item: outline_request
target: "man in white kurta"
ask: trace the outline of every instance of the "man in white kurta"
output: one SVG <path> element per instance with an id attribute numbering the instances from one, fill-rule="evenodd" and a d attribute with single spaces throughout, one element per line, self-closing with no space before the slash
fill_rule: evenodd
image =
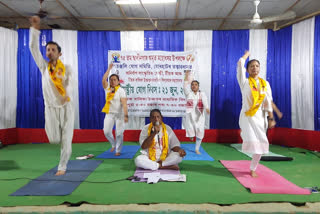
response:
<path id="1" fill-rule="evenodd" d="M 119 157 L 123 144 L 123 135 L 125 128 L 125 123 L 128 122 L 128 114 L 126 93 L 123 88 L 121 88 L 119 81 L 119 76 L 115 74 L 111 75 L 108 83 L 108 77 L 111 70 L 114 64 L 110 64 L 102 79 L 102 85 L 105 91 L 106 104 L 102 110 L 102 112 L 106 113 L 104 121 L 104 125 L 103 129 L 105 136 L 108 140 L 112 146 L 111 151 L 112 153 L 115 149 L 115 155 Z M 117 138 L 114 139 L 112 132 L 114 124 L 116 125 L 116 129 L 115 133 Z"/>
<path id="2" fill-rule="evenodd" d="M 186 130 L 186 137 L 192 138 L 196 136 L 196 141 L 195 150 L 197 154 L 200 154 L 199 150 L 202 140 L 204 136 L 205 126 L 205 113 L 211 114 L 208 105 L 208 101 L 207 97 L 205 93 L 199 90 L 199 82 L 195 80 L 190 79 L 190 71 L 186 71 L 186 77 L 184 83 L 184 92 L 187 100 L 186 109 L 186 113 L 184 126 Z"/>
<path id="3" fill-rule="evenodd" d="M 140 134 L 139 141 L 142 148 L 141 155 L 137 156 L 135 160 L 136 166 L 142 168 L 151 170 L 164 169 L 177 169 L 176 165 L 182 161 L 182 159 L 186 154 L 184 150 L 180 148 L 180 143 L 172 129 L 167 125 L 162 122 L 162 116 L 160 110 L 155 109 L 150 112 L 150 119 L 151 123 L 144 126 Z M 163 155 L 165 144 L 165 134 L 168 138 L 168 149 L 166 154 L 164 160 L 160 160 Z M 153 161 L 151 152 L 155 152 L 154 154 L 155 156 Z M 148 133 L 151 127 L 150 133 Z"/>
<path id="4" fill-rule="evenodd" d="M 241 136 L 243 141 L 242 146 L 242 151 L 244 152 L 253 154 L 253 159 L 250 168 L 252 176 L 256 177 L 255 171 L 262 154 L 265 154 L 269 152 L 269 143 L 267 137 L 266 132 L 268 128 L 273 128 L 275 124 L 273 117 L 272 102 L 272 94 L 270 86 L 266 80 L 266 87 L 261 87 L 261 83 L 259 80 L 258 76 L 260 69 L 260 65 L 257 60 L 253 60 L 248 62 L 248 66 L 249 77 L 253 77 L 252 79 L 256 82 L 257 88 L 250 88 L 249 80 L 246 76 L 246 68 L 244 67 L 245 61 L 249 57 L 249 52 L 246 52 L 243 57 L 239 59 L 237 67 L 237 79 L 241 90 L 242 96 L 242 108 L 240 113 L 239 124 L 241 131 Z M 254 114 L 255 115 L 248 116 L 248 111 L 252 109 L 253 103 L 253 99 L 252 90 L 259 92 L 259 96 L 265 94 L 264 98 L 261 103 L 259 107 Z M 266 113 L 268 116 L 268 121 L 266 121 Z M 258 103 L 256 106 L 258 107 Z"/>
<path id="5" fill-rule="evenodd" d="M 50 143 L 55 144 L 61 144 L 61 149 L 60 160 L 56 175 L 61 175 L 65 174 L 67 168 L 67 164 L 72 152 L 72 142 L 74 126 L 74 112 L 72 90 L 72 76 L 71 67 L 67 65 L 64 65 L 65 69 L 65 73 L 56 72 L 56 68 L 61 52 L 59 51 L 60 47 L 55 43 L 48 43 L 46 47 L 46 55 L 49 59 L 49 63 L 43 58 L 39 48 L 39 39 L 40 33 L 39 29 L 40 25 L 40 21 L 39 17 L 32 17 L 31 20 L 32 27 L 30 29 L 30 38 L 29 45 L 31 53 L 42 75 L 42 87 L 45 109 L 45 129 Z M 61 78 L 61 86 L 64 91 L 64 95 L 60 94 L 58 89 L 62 89 L 53 84 L 53 78 Z M 52 70 L 48 69 L 49 64 L 53 64 Z M 53 77 L 50 77 L 51 74 L 49 72 L 57 74 Z"/>

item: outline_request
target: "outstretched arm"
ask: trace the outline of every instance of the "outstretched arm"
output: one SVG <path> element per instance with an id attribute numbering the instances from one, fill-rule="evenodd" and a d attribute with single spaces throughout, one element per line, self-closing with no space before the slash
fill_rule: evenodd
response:
<path id="1" fill-rule="evenodd" d="M 108 68 L 103 76 L 102 81 L 102 85 L 105 90 L 108 86 L 108 77 L 110 72 L 113 67 L 113 65 L 111 62 L 108 67 Z"/>
<path id="2" fill-rule="evenodd" d="M 46 69 L 47 65 L 47 63 L 45 59 L 43 57 L 40 51 L 39 47 L 39 43 L 40 31 L 39 32 L 40 26 L 40 18 L 37 16 L 32 16 L 30 19 L 30 23 L 31 25 L 29 35 L 29 45 L 30 51 L 37 65 L 41 72 L 42 72 Z"/>

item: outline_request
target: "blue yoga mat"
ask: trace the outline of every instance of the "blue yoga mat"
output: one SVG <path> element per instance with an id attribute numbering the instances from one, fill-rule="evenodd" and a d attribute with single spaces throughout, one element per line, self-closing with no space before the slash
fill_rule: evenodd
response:
<path id="1" fill-rule="evenodd" d="M 41 176 L 31 181 L 27 184 L 9 196 L 54 196 L 69 195 L 103 162 L 100 160 L 72 160 L 68 162 L 66 174 L 59 176 L 54 176 L 57 171 L 57 167 L 54 168 L 45 173 Z"/>
<path id="2" fill-rule="evenodd" d="M 96 158 L 111 159 L 131 159 L 135 156 L 136 152 L 140 149 L 140 146 L 136 145 L 124 145 L 120 153 L 120 156 L 115 156 L 115 150 L 114 152 L 110 152 L 110 149 L 97 156 Z"/>
<path id="3" fill-rule="evenodd" d="M 181 148 L 183 148 L 186 152 L 187 153 L 183 160 L 191 160 L 208 161 L 214 161 L 214 160 L 200 145 L 200 150 L 199 150 L 201 154 L 196 154 L 195 151 L 195 144 L 181 144 Z"/>

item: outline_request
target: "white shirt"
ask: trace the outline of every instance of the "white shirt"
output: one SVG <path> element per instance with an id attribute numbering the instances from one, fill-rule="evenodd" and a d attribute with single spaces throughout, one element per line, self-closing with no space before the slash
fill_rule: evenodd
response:
<path id="1" fill-rule="evenodd" d="M 118 113 L 122 114 L 123 113 L 122 109 L 121 98 L 126 98 L 126 93 L 123 88 L 119 87 L 110 103 L 109 113 Z M 109 87 L 105 89 L 105 96 L 107 99 L 107 94 L 110 87 Z"/>
<path id="2" fill-rule="evenodd" d="M 178 146 L 180 147 L 180 143 L 178 139 L 173 131 L 170 126 L 166 125 L 165 124 L 167 130 L 168 138 L 169 149 L 168 153 L 170 153 L 170 150 L 175 147 Z M 156 152 L 156 161 L 160 160 L 160 157 L 162 152 L 163 144 L 162 140 L 163 132 L 162 128 L 161 128 L 159 133 L 155 135 L 154 140 L 155 140 Z M 144 141 L 148 136 L 148 129 L 150 124 L 148 124 L 143 127 L 141 132 L 140 134 L 139 141 L 140 145 L 142 145 Z M 148 149 L 146 149 L 141 151 L 142 154 L 148 155 Z M 159 142 L 160 139 L 160 144 Z"/>
<path id="3" fill-rule="evenodd" d="M 40 51 L 39 46 L 39 41 L 40 31 L 32 27 L 30 29 L 29 38 L 30 36 L 29 46 L 31 53 L 42 75 L 42 87 L 44 102 L 45 106 L 58 107 L 62 107 L 70 102 L 65 102 L 64 97 L 59 93 L 51 79 L 48 69 L 48 63 L 43 57 Z M 73 98 L 72 93 L 72 76 L 71 67 L 65 64 L 65 75 L 63 85 L 66 91 L 66 96 L 69 96 L 72 102 Z"/>

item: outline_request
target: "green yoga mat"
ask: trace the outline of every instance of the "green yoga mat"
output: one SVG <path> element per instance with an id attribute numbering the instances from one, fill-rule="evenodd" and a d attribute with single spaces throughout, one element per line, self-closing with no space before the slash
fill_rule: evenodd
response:
<path id="1" fill-rule="evenodd" d="M 262 161 L 292 161 L 293 159 L 292 157 L 288 157 L 278 154 L 268 151 L 270 152 L 267 154 L 263 154 L 261 158 Z M 252 154 L 244 152 L 241 150 L 242 144 L 231 144 L 230 146 L 234 148 L 240 152 L 246 155 L 251 158 L 252 158 Z"/>

